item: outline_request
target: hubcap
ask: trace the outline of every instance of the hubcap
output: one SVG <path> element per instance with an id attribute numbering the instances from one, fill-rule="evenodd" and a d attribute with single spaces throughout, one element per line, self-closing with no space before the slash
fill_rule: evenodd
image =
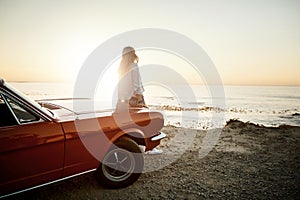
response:
<path id="1" fill-rule="evenodd" d="M 134 157 L 132 153 L 124 149 L 119 148 L 110 151 L 106 154 L 103 160 L 102 169 L 103 173 L 108 180 L 119 182 L 125 180 L 133 173 L 135 166 L 135 161 Z"/>

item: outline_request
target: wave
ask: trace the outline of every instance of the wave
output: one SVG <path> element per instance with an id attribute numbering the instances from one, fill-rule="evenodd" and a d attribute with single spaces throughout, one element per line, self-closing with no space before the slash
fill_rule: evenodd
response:
<path id="1" fill-rule="evenodd" d="M 300 96 L 283 95 L 281 96 L 276 95 L 264 95 L 264 97 L 271 99 L 275 99 L 273 100 L 278 99 L 284 99 L 289 100 L 287 99 L 298 100 L 300 99 Z"/>
<path id="2" fill-rule="evenodd" d="M 299 113 L 298 109 L 293 109 L 273 110 L 263 110 L 255 109 L 239 108 L 233 107 L 224 109 L 224 108 L 210 106 L 198 107 L 187 107 L 171 105 L 148 105 L 151 109 L 169 111 L 186 111 L 205 112 L 224 112 L 233 113 L 246 114 L 251 113 L 264 114 L 283 115 L 287 115 L 291 117 L 300 117 L 300 113 Z"/>
<path id="3" fill-rule="evenodd" d="M 171 111 L 198 111 L 196 112 L 201 111 L 211 111 L 220 112 L 224 112 L 227 110 L 217 107 L 203 107 L 197 108 L 193 107 L 191 108 L 187 107 L 175 106 L 166 105 L 160 106 L 154 105 L 150 105 L 148 106 L 152 109 L 160 110 Z"/>
<path id="4" fill-rule="evenodd" d="M 192 105 L 204 105 L 205 103 L 206 102 L 201 102 L 195 101 L 197 102 L 190 102 L 187 104 Z"/>

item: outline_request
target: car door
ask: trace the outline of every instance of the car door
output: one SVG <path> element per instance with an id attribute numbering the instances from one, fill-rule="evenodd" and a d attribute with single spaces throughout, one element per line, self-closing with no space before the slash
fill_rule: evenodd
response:
<path id="1" fill-rule="evenodd" d="M 0 196 L 6 193 L 12 192 L 45 183 L 56 179 L 61 178 L 63 170 L 64 154 L 64 135 L 60 124 L 52 121 L 46 120 L 40 115 L 32 110 L 21 101 L 14 97 L 3 93 L 0 90 L 0 174 L 0 188 L 1 192 Z"/>

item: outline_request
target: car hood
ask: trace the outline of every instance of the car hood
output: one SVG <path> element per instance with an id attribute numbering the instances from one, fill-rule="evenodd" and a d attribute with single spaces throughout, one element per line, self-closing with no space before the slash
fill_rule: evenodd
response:
<path id="1" fill-rule="evenodd" d="M 110 115 L 113 111 L 113 109 L 111 105 L 107 102 L 95 102 L 89 99 L 73 99 L 70 98 L 66 99 L 51 99 L 37 100 L 40 105 L 53 113 L 53 119 L 54 117 L 57 121 L 77 118 L 80 117 L 85 117 L 85 118 L 93 116 Z"/>
<path id="2" fill-rule="evenodd" d="M 124 115 L 124 113 L 121 113 L 115 110 L 111 104 L 111 102 L 99 101 L 93 102 L 90 100 L 83 99 L 77 100 L 71 99 L 73 100 L 59 100 L 43 101 L 43 106 L 50 110 L 54 114 L 56 122 L 61 122 L 77 120 L 86 119 L 106 117 L 114 115 Z M 147 113 L 152 112 L 148 109 L 135 108 L 130 110 L 130 115 L 135 114 Z"/>

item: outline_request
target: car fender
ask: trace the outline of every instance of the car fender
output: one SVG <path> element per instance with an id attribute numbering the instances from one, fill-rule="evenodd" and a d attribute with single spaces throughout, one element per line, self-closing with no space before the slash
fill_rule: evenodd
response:
<path id="1" fill-rule="evenodd" d="M 129 129 L 122 130 L 114 135 L 111 139 L 111 142 L 114 143 L 120 138 L 125 135 L 130 137 L 131 138 L 139 144 L 141 145 L 145 145 L 145 134 L 140 129 L 134 128 L 127 128 Z"/>

